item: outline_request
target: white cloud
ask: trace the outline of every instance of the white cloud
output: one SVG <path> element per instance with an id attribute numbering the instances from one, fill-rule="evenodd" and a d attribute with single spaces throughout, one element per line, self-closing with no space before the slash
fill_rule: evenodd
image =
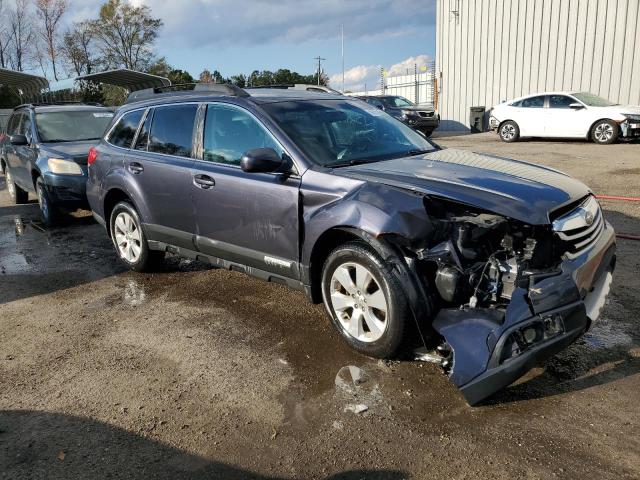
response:
<path id="1" fill-rule="evenodd" d="M 380 88 L 380 78 L 382 65 L 360 65 L 351 68 L 345 71 L 345 89 L 351 91 L 358 92 L 368 90 L 374 90 Z M 414 57 L 409 57 L 384 69 L 391 76 L 409 74 L 413 73 L 416 64 L 420 72 L 420 67 L 425 66 L 432 60 L 428 55 L 418 55 Z M 330 76 L 330 84 L 333 88 L 342 89 L 342 73 L 337 73 Z"/>

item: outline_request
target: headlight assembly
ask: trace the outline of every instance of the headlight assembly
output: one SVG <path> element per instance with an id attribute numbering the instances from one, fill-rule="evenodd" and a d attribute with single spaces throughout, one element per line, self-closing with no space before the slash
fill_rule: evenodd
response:
<path id="1" fill-rule="evenodd" d="M 635 122 L 640 122 L 640 114 L 623 114 L 626 118 L 628 120 Z"/>
<path id="2" fill-rule="evenodd" d="M 82 175 L 83 173 L 79 165 L 75 161 L 53 158 L 48 158 L 48 166 L 50 171 L 55 174 L 78 175 Z"/>

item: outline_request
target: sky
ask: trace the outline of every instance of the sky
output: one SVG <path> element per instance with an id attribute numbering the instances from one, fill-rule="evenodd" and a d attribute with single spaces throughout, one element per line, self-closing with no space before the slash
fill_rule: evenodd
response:
<path id="1" fill-rule="evenodd" d="M 435 0 L 149 0 L 129 0 L 136 5 L 145 4 L 150 8 L 153 16 L 164 21 L 157 42 L 157 54 L 165 57 L 172 66 L 188 71 L 196 77 L 203 69 L 218 70 L 225 76 L 265 69 L 289 68 L 303 74 L 314 73 L 317 64 L 313 57 L 321 56 L 326 59 L 322 64 L 334 88 L 342 88 L 341 23 L 345 26 L 345 88 L 354 91 L 375 88 L 379 83 L 381 67 L 396 73 L 403 73 L 415 63 L 421 66 L 435 55 Z M 96 18 L 102 0 L 70 0 L 65 22 Z"/>

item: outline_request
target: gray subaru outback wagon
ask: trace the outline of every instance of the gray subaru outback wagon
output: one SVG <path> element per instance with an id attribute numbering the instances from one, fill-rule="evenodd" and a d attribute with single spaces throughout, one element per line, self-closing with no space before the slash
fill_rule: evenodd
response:
<path id="1" fill-rule="evenodd" d="M 592 192 L 582 183 L 558 171 L 524 162 L 439 147 L 386 113 L 360 100 L 324 93 L 276 89 L 243 90 L 229 85 L 199 85 L 180 90 L 169 88 L 135 92 L 117 113 L 100 144 L 90 151 L 87 196 L 96 219 L 104 225 L 121 260 L 133 270 L 149 269 L 168 252 L 208 262 L 303 290 L 312 302 L 323 302 L 336 329 L 351 346 L 368 356 L 389 357 L 419 344 L 420 358 L 440 364 L 472 405 L 515 380 L 535 364 L 574 342 L 597 320 L 610 287 L 615 260 L 615 235 Z"/>

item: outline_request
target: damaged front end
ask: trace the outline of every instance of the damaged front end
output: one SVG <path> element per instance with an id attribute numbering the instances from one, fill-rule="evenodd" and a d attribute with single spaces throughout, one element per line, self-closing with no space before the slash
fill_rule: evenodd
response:
<path id="1" fill-rule="evenodd" d="M 433 233 L 423 247 L 414 249 L 417 268 L 427 283 L 426 289 L 437 292 L 439 309 L 432 323 L 433 328 L 443 339 L 433 352 L 421 351 L 417 358 L 438 363 L 448 372 L 452 382 L 459 388 L 469 403 L 473 405 L 516 380 L 536 364 L 560 351 L 581 336 L 598 316 L 608 293 L 615 261 L 615 237 L 612 227 L 605 221 L 595 197 L 589 196 L 551 213 L 549 225 L 532 225 L 447 200 L 425 197 L 425 207 L 433 224 Z"/>

